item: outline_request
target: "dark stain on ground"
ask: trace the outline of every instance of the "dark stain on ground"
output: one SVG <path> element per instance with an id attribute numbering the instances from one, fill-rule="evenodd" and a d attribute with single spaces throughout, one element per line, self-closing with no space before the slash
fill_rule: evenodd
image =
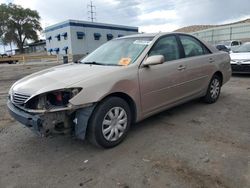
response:
<path id="1" fill-rule="evenodd" d="M 16 169 L 20 167 L 21 167 L 21 165 L 17 163 L 13 164 L 11 168 Z"/>
<path id="2" fill-rule="evenodd" d="M 228 147 L 233 147 L 244 150 L 249 150 L 249 144 L 244 143 L 240 143 L 240 142 L 235 140 L 231 137 L 227 135 L 223 135 L 222 133 L 211 131 L 213 132 L 208 132 L 204 133 L 201 137 L 197 138 L 195 138 L 196 141 L 207 142 L 220 143 L 230 146 Z"/>
<path id="3" fill-rule="evenodd" d="M 94 179 L 90 178 L 85 181 L 80 183 L 79 182 L 79 186 L 83 186 L 93 180 Z"/>
<path id="4" fill-rule="evenodd" d="M 173 173 L 178 177 L 176 178 L 180 178 L 185 181 L 185 183 L 190 185 L 190 187 L 197 188 L 229 188 L 231 187 L 226 184 L 227 183 L 214 174 L 207 174 L 190 167 L 187 162 L 175 159 L 163 159 L 165 160 L 155 161 L 153 164 L 153 168 L 164 171 L 168 172 Z"/>
<path id="5" fill-rule="evenodd" d="M 195 119 L 191 119 L 190 122 L 191 123 L 198 125 L 201 125 L 203 123 L 200 121 Z"/>

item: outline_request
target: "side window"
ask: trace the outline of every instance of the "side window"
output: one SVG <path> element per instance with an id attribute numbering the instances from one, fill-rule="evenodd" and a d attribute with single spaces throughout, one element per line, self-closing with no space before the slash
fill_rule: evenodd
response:
<path id="1" fill-rule="evenodd" d="M 148 55 L 150 56 L 157 55 L 163 55 L 165 57 L 165 61 L 169 61 L 178 59 L 180 58 L 180 54 L 177 41 L 175 36 L 166 36 L 166 37 L 159 39 L 156 43 L 151 49 Z"/>
<path id="2" fill-rule="evenodd" d="M 239 44 L 239 42 L 237 41 L 233 41 L 232 44 L 232 46 L 238 46 Z"/>
<path id="3" fill-rule="evenodd" d="M 198 56 L 210 53 L 205 46 L 202 45 L 199 41 L 192 37 L 184 35 L 180 35 L 180 39 L 184 49 L 185 57 L 189 57 Z"/>

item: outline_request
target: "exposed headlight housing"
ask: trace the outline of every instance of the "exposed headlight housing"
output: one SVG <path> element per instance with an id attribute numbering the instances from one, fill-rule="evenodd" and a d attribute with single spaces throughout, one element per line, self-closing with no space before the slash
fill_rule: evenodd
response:
<path id="1" fill-rule="evenodd" d="M 52 91 L 45 93 L 39 95 L 32 98 L 25 104 L 25 108 L 29 109 L 40 110 L 51 110 L 51 109 L 67 107 L 69 103 L 70 98 L 71 99 L 79 93 L 82 89 L 83 88 L 70 88 L 68 89 L 64 89 Z"/>

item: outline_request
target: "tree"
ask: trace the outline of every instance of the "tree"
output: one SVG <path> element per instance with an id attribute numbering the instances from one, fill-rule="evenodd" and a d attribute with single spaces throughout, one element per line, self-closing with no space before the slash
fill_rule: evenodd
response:
<path id="1" fill-rule="evenodd" d="M 5 53 L 5 46 L 7 43 L 7 42 L 4 38 L 7 28 L 8 13 L 7 9 L 8 11 L 8 8 L 6 4 L 1 4 L 0 7 L 0 42 L 3 46 L 4 50 Z"/>
<path id="2" fill-rule="evenodd" d="M 5 46 L 7 45 L 6 41 L 3 40 L 5 39 L 0 38 L 0 43 L 3 47 L 4 53 L 6 53 L 6 49 Z"/>
<path id="3" fill-rule="evenodd" d="M 40 22 L 40 17 L 37 11 L 29 9 L 30 8 L 25 9 L 18 5 L 12 4 L 11 3 L 7 5 L 5 4 L 1 4 L 0 7 L 0 13 L 1 11 L 0 20 L 0 24 L 1 24 L 0 28 L 0 33 L 4 40 L 8 42 L 13 42 L 16 44 L 22 54 L 24 51 L 24 45 L 27 39 L 34 40 L 34 41 L 38 40 L 38 36 L 37 32 L 42 30 Z M 4 16 L 6 16 L 7 14 L 7 18 L 8 19 L 4 20 Z M 1 12 L 4 11 L 6 12 Z"/>
<path id="4" fill-rule="evenodd" d="M 6 24 L 8 17 L 8 6 L 5 4 L 1 4 L 0 7 L 0 37 L 1 35 L 1 38 L 4 33 L 6 29 Z"/>

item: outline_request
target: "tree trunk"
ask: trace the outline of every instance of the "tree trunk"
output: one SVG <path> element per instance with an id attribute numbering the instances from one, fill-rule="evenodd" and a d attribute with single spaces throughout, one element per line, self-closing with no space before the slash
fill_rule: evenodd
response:
<path id="1" fill-rule="evenodd" d="M 22 41 L 22 34 L 18 29 L 18 35 L 19 39 L 18 37 L 19 42 L 18 40 L 18 46 L 20 54 L 24 53 L 24 47 L 23 49 L 24 41 L 23 39 Z"/>
<path id="2" fill-rule="evenodd" d="M 24 49 L 23 46 L 20 46 L 19 49 L 20 54 L 24 53 Z"/>
<path id="3" fill-rule="evenodd" d="M 21 54 L 24 53 L 24 50 L 22 42 L 18 41 L 17 45 L 19 50 L 20 55 Z"/>
<path id="4" fill-rule="evenodd" d="M 12 48 L 12 43 L 10 41 L 9 46 L 10 44 L 11 55 L 13 55 Z"/>

